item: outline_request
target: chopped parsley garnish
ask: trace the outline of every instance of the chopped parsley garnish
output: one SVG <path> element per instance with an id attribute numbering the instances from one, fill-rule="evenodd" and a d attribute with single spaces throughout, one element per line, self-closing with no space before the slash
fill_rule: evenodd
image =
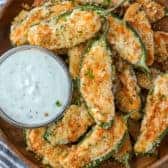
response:
<path id="1" fill-rule="evenodd" d="M 62 105 L 60 101 L 58 100 L 57 99 L 56 103 L 55 103 L 57 107 L 61 107 Z"/>
<path id="2" fill-rule="evenodd" d="M 94 79 L 94 75 L 92 70 L 89 68 L 85 74 L 87 76 L 91 79 Z"/>

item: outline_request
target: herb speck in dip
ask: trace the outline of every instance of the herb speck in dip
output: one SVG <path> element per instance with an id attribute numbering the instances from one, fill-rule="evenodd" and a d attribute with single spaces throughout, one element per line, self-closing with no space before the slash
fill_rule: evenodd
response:
<path id="1" fill-rule="evenodd" d="M 46 52 L 37 48 L 30 48 L 18 50 L 14 52 L 1 61 L 0 68 L 0 108 L 13 120 L 20 123 L 27 124 L 34 124 L 41 125 L 50 121 L 60 115 L 64 110 L 69 100 L 70 92 L 70 82 L 69 77 L 67 73 L 60 62 L 52 56 Z"/>

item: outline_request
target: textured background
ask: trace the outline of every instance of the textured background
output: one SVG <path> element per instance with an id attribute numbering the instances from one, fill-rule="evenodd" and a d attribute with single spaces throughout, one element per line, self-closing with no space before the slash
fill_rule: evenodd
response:
<path id="1" fill-rule="evenodd" d="M 18 158 L 14 155 L 14 154 L 3 141 L 0 140 L 0 168 L 27 168 L 27 166 Z M 5 2 L 7 0 L 0 0 L 0 7 L 2 7 L 2 6 Z"/>
<path id="2" fill-rule="evenodd" d="M 4 141 L 0 141 L 0 168 L 27 168 L 27 166 L 19 159 L 18 159 L 8 147 L 5 143 L 2 142 Z"/>

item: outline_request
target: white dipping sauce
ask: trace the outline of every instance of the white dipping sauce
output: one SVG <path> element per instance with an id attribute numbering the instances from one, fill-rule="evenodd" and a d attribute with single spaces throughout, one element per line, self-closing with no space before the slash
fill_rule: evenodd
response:
<path id="1" fill-rule="evenodd" d="M 65 70 L 59 62 L 54 58 L 47 53 L 35 48 L 30 48 L 32 49 L 21 50 L 14 53 L 3 61 L 0 65 L 0 108 L 12 119 L 17 122 L 25 124 L 43 124 L 51 120 L 57 116 L 63 111 L 69 100 L 70 88 L 69 78 Z"/>

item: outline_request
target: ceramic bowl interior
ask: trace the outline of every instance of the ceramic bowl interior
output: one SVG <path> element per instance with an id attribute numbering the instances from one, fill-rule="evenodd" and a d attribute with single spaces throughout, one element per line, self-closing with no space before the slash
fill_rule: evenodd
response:
<path id="1" fill-rule="evenodd" d="M 62 68 L 64 72 L 68 79 L 68 98 L 63 107 L 63 111 L 61 111 L 51 119 L 46 121 L 45 123 L 29 124 L 22 123 L 12 119 L 5 111 L 4 112 L 0 106 L 0 116 L 6 121 L 13 125 L 25 128 L 34 128 L 44 126 L 51 123 L 51 122 L 55 122 L 57 120 L 61 118 L 65 110 L 69 105 L 71 101 L 72 93 L 72 84 L 69 72 L 67 67 L 64 61 L 58 56 L 52 52 L 48 50 L 37 46 L 25 45 L 23 46 L 21 46 L 13 48 L 9 50 L 3 54 L 1 55 L 0 60 L 0 65 L 9 57 L 13 55 L 15 53 L 19 51 L 21 51 L 33 49 L 39 50 L 41 52 L 45 53 L 55 59 L 55 60 Z"/>

